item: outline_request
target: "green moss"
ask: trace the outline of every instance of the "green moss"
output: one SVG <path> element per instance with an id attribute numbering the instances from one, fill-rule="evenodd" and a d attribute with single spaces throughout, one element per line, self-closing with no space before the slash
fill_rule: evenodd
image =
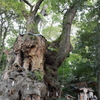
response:
<path id="1" fill-rule="evenodd" d="M 49 46 L 48 48 L 49 50 L 57 52 L 59 50 L 54 48 L 53 48 Z"/>
<path id="2" fill-rule="evenodd" d="M 29 37 L 31 40 L 35 40 L 36 38 L 36 36 L 32 35 L 29 36 Z"/>
<path id="3" fill-rule="evenodd" d="M 24 43 L 27 39 L 28 35 L 29 34 L 25 34 L 23 38 Z"/>
<path id="4" fill-rule="evenodd" d="M 25 34 L 23 38 L 23 40 L 24 42 L 28 40 L 28 39 L 32 40 L 36 39 L 36 36 L 32 35 Z"/>
<path id="5" fill-rule="evenodd" d="M 27 75 L 29 78 L 34 79 L 35 77 L 34 73 L 30 72 L 28 72 Z"/>
<path id="6" fill-rule="evenodd" d="M 34 73 L 36 77 L 37 80 L 39 81 L 43 81 L 43 79 L 44 73 L 38 70 L 35 70 Z"/>

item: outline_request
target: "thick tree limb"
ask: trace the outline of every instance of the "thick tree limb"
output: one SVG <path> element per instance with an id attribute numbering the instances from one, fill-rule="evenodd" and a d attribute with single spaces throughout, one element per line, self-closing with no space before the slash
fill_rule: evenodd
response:
<path id="1" fill-rule="evenodd" d="M 33 12 L 33 16 L 35 16 L 41 4 L 44 0 L 39 0 L 36 4 L 35 8 Z"/>
<path id="2" fill-rule="evenodd" d="M 73 20 L 77 11 L 78 7 L 78 6 L 82 6 L 85 1 L 82 2 L 78 2 L 74 1 L 73 4 L 73 6 L 72 6 L 66 11 L 64 15 L 62 27 L 63 27 L 62 33 L 60 37 L 59 38 L 60 43 L 59 44 L 60 48 L 59 46 L 59 50 L 56 59 L 57 57 L 56 61 L 58 67 L 61 63 L 62 63 L 66 56 L 66 54 L 68 54 L 72 49 L 72 47 L 70 41 L 70 34 L 72 23 Z"/>
<path id="3" fill-rule="evenodd" d="M 74 7 L 72 7 L 67 11 L 66 12 L 63 19 L 63 29 L 62 33 L 60 37 L 61 42 L 58 44 L 60 45 L 58 53 L 56 57 L 56 60 L 54 65 L 56 65 L 58 67 L 61 65 L 65 58 L 67 53 L 68 54 L 72 49 L 72 47 L 70 41 L 70 34 L 72 22 L 76 13 L 76 8 Z"/>

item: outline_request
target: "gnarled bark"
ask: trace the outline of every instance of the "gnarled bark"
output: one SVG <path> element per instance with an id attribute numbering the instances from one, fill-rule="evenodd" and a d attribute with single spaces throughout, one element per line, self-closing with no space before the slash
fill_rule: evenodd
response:
<path id="1" fill-rule="evenodd" d="M 28 70 L 30 67 L 31 71 L 38 70 L 40 70 L 44 72 L 43 66 L 44 64 L 44 55 L 46 48 L 46 41 L 45 39 L 42 35 L 38 34 L 29 34 L 31 33 L 27 34 L 21 36 L 21 35 L 19 36 L 17 41 L 15 42 L 14 47 L 14 52 L 15 52 L 17 56 L 15 60 L 16 61 L 18 66 L 23 66 L 24 69 Z"/>
<path id="2" fill-rule="evenodd" d="M 1 96 L 2 100 L 44 100 L 44 99 L 46 95 L 46 86 L 43 81 L 44 71 L 44 55 L 46 48 L 46 42 L 45 38 L 41 35 L 40 34 L 36 35 L 30 34 L 26 34 L 24 35 L 19 35 L 15 42 L 14 47 L 14 54 L 16 55 L 15 60 L 11 67 L 5 70 L 4 77 L 2 78 L 2 82 L 0 83 L 2 87 L 1 90 L 0 89 L 2 95 Z"/>

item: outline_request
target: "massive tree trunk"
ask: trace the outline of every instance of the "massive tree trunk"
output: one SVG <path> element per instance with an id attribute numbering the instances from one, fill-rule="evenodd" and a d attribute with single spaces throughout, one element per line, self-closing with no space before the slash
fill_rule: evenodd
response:
<path id="1" fill-rule="evenodd" d="M 37 3 L 35 8 L 33 12 L 27 17 L 25 13 L 24 14 L 25 18 L 26 16 L 27 24 L 27 34 L 23 35 L 19 35 L 14 44 L 14 50 L 12 54 L 10 52 L 10 55 L 14 55 L 14 57 L 12 59 L 13 62 L 10 67 L 8 66 L 5 71 L 2 79 L 1 86 L 1 100 L 50 100 L 48 99 L 52 98 L 52 100 L 57 100 L 53 98 L 59 98 L 60 96 L 60 85 L 58 81 L 57 80 L 57 71 L 60 66 L 64 60 L 72 49 L 72 47 L 70 41 L 70 34 L 72 22 L 76 12 L 76 8 L 74 7 L 70 7 L 70 9 L 65 13 L 62 26 L 63 26 L 63 30 L 61 35 L 57 41 L 54 41 L 52 44 L 46 45 L 47 43 L 46 39 L 41 35 L 39 34 L 35 34 L 38 32 L 34 26 L 35 20 L 36 13 L 39 7 L 43 0 L 39 0 Z M 59 50 L 57 51 L 52 51 L 48 49 L 48 45 L 49 46 Z M 22 0 L 25 2 L 32 7 L 26 0 Z"/>
<path id="2" fill-rule="evenodd" d="M 46 93 L 46 86 L 43 81 L 43 77 L 45 73 L 44 72 L 44 63 L 45 59 L 44 58 L 44 54 L 46 50 L 46 41 L 44 37 L 40 35 L 28 34 L 24 34 L 26 35 L 19 35 L 15 42 L 14 47 L 14 51 L 13 53 L 9 53 L 9 55 L 15 55 L 15 58 L 11 59 L 13 60 L 13 64 L 12 64 L 9 69 L 9 66 L 7 67 L 3 76 L 1 84 L 1 91 L 3 91 L 2 95 L 1 100 L 44 100 Z"/>

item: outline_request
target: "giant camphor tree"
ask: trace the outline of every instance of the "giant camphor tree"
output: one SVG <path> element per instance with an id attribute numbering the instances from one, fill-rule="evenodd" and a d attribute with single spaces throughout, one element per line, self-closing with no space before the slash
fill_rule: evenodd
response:
<path id="1" fill-rule="evenodd" d="M 58 81 L 57 80 L 57 71 L 59 67 L 60 67 L 64 60 L 72 49 L 72 47 L 70 41 L 70 33 L 73 20 L 78 9 L 79 9 L 84 5 L 84 1 L 76 0 L 69 1 L 65 0 L 50 1 L 42 0 L 38 0 L 34 1 L 33 5 L 30 1 L 26 0 L 22 0 L 18 1 L 14 2 L 13 0 L 10 1 L 14 4 L 17 2 L 20 8 L 19 8 L 26 21 L 26 33 L 24 34 L 19 34 L 14 44 L 13 50 L 9 51 L 8 50 L 4 50 L 7 56 L 7 60 L 8 62 L 2 79 L 0 91 L 1 91 L 1 100 L 48 100 L 52 97 L 52 100 L 56 100 L 56 98 L 60 98 L 60 86 Z M 52 42 L 53 43 L 48 43 L 46 39 L 41 35 L 39 33 L 37 25 L 41 19 L 41 15 L 44 16 L 46 15 L 46 11 L 50 5 L 52 7 L 58 8 L 58 11 L 60 11 L 62 7 L 61 5 L 65 5 L 66 3 L 66 9 L 64 9 L 63 13 L 64 13 L 62 25 L 62 32 L 58 39 Z M 16 8 L 13 4 L 11 7 L 16 11 Z M 56 50 L 52 50 L 47 47 L 53 48 Z M 25 4 L 29 7 L 27 10 Z"/>

